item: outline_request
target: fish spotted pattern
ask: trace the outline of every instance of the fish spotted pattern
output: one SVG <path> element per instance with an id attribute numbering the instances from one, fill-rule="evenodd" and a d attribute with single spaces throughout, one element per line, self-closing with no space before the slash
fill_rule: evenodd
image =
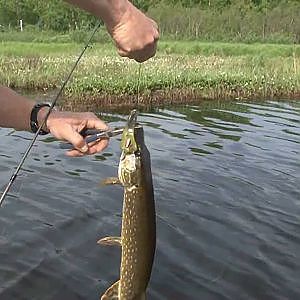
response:
<path id="1" fill-rule="evenodd" d="M 110 237 L 99 240 L 99 243 L 108 245 L 119 244 L 122 248 L 120 272 L 120 280 L 110 287 L 101 298 L 101 300 L 110 300 L 114 299 L 123 300 L 139 300 L 146 299 L 146 291 L 148 283 L 150 279 L 156 244 L 156 233 L 155 210 L 150 160 L 150 155 L 144 142 L 144 135 L 142 126 L 137 126 L 133 129 L 125 128 L 123 133 L 122 144 L 122 152 L 119 165 L 119 180 L 124 188 L 124 196 L 122 220 L 121 238 Z"/>

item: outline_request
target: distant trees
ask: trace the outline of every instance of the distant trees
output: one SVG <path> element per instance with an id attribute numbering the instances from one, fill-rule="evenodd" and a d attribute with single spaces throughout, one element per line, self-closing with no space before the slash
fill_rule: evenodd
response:
<path id="1" fill-rule="evenodd" d="M 40 0 L 0 0 L 0 24 L 14 27 L 18 25 L 20 19 L 23 19 L 25 24 L 35 25 L 40 28 L 49 29 L 60 31 L 64 31 L 92 25 L 95 23 L 95 19 L 86 13 L 62 1 L 58 0 L 38 1 Z"/>
<path id="2" fill-rule="evenodd" d="M 185 39 L 197 39 L 206 40 L 255 42 L 299 43 L 300 43 L 300 0 L 288 0 L 286 1 L 276 0 L 196 0 L 197 4 L 190 6 L 188 1 L 193 0 L 164 0 L 165 6 L 160 1 L 159 7 L 151 6 L 147 12 L 159 22 L 161 34 L 172 38 Z M 170 3 L 175 3 L 171 7 Z"/>
<path id="3" fill-rule="evenodd" d="M 131 0 L 135 5 L 147 12 L 158 21 L 163 34 L 168 36 L 182 38 L 217 40 L 242 40 L 246 41 L 271 40 L 276 40 L 300 42 L 300 0 L 177 0 Z M 0 0 L 0 28 L 14 28 L 18 26 L 20 18 L 22 19 L 25 27 L 31 25 L 38 29 L 46 29 L 65 32 L 69 30 L 89 28 L 95 24 L 95 18 L 84 12 L 60 0 L 49 0 L 45 1 L 35 0 Z"/>
<path id="4" fill-rule="evenodd" d="M 38 1 L 32 0 L 9 0 L 11 1 L 0 0 L 0 24 L 5 25 L 9 25 L 9 24 L 13 26 L 17 25 L 20 19 L 22 19 L 26 20 L 26 23 L 32 24 L 36 24 L 38 21 L 39 17 L 37 13 L 37 9 Z"/>

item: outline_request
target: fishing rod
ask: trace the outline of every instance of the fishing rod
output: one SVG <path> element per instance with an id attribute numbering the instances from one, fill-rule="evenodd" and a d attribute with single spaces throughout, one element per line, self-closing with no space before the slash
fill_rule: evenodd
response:
<path id="1" fill-rule="evenodd" d="M 55 98 L 51 104 L 47 113 L 44 119 L 38 128 L 28 147 L 25 152 L 20 161 L 15 171 L 11 177 L 4 191 L 1 196 L 0 201 L 0 208 L 2 204 L 11 187 L 16 179 L 18 175 L 18 174 L 22 167 L 35 142 L 41 130 L 46 123 L 47 120 L 49 116 L 57 102 L 59 97 L 60 97 L 66 85 L 69 81 L 73 73 L 85 52 L 89 46 L 90 43 L 95 34 L 100 26 L 101 22 L 98 22 L 93 31 L 85 46 L 80 54 L 71 70 L 64 81 Z"/>

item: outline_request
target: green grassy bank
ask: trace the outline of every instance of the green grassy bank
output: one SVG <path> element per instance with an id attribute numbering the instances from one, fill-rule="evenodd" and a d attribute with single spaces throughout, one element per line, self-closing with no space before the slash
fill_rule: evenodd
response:
<path id="1" fill-rule="evenodd" d="M 300 98 L 300 45 L 258 44 L 216 43 L 189 41 L 160 41 L 157 56 L 143 64 L 141 68 L 140 87 L 140 104 L 148 105 L 168 104 L 172 102 L 187 102 L 202 99 L 226 99 L 281 98 Z M 139 68 L 138 64 L 131 60 L 118 57 L 112 44 L 108 43 L 98 43 L 88 50 L 78 67 L 71 81 L 66 88 L 65 95 L 68 105 L 82 102 L 113 106 L 132 104 L 136 99 Z M 17 89 L 42 92 L 53 89 L 58 88 L 70 70 L 83 46 L 77 43 L 39 43 L 1 42 L 0 47 L 0 84 L 7 85 Z"/>

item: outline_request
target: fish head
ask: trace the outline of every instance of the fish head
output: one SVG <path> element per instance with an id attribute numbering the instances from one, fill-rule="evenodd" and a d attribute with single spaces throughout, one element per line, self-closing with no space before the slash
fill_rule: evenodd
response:
<path id="1" fill-rule="evenodd" d="M 136 153 L 139 149 L 138 150 L 138 145 L 135 136 L 135 129 L 137 121 L 137 112 L 136 110 L 132 110 L 129 116 L 125 127 L 124 128 L 122 135 L 121 146 L 123 153 L 128 154 L 132 154 Z"/>
<path id="2" fill-rule="evenodd" d="M 123 186 L 128 187 L 136 187 L 139 185 L 140 177 L 140 158 L 138 155 L 134 154 L 128 154 L 122 153 L 119 165 L 118 173 L 120 182 L 121 182 Z"/>
<path id="3" fill-rule="evenodd" d="M 123 185 L 123 186 L 130 187 L 138 186 L 141 176 L 140 177 L 141 167 L 141 161 L 140 157 L 141 151 L 143 144 L 143 127 L 137 124 L 137 111 L 133 110 L 130 114 L 126 125 L 123 131 L 122 136 L 121 144 L 122 154 L 120 159 L 119 168 L 119 179 Z"/>

